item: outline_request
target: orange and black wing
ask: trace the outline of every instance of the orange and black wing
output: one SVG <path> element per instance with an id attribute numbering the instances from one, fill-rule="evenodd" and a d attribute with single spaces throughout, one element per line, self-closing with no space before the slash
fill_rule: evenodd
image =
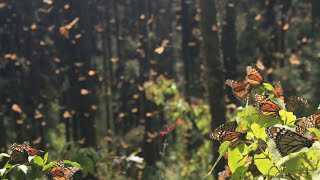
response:
<path id="1" fill-rule="evenodd" d="M 305 117 L 303 118 L 298 118 L 295 122 L 296 127 L 297 125 L 296 129 L 296 132 L 301 134 L 305 134 L 306 130 L 306 128 L 315 128 L 320 129 L 320 114 L 316 114 L 312 115 L 306 118 Z"/>
<path id="2" fill-rule="evenodd" d="M 235 131 L 237 127 L 237 125 L 236 121 L 232 121 L 221 125 L 210 135 L 211 138 L 217 140 L 222 143 L 222 142 L 227 141 L 231 141 L 231 143 L 230 147 L 232 148 L 236 146 L 240 143 L 241 140 L 245 140 L 246 132 L 239 132 Z"/>
<path id="3" fill-rule="evenodd" d="M 248 93 L 250 88 L 250 85 L 249 84 L 245 84 L 245 83 L 233 80 L 228 79 L 225 81 L 226 85 L 230 86 L 232 88 L 232 92 L 237 99 L 242 100 L 246 99 L 248 97 Z"/>
<path id="4" fill-rule="evenodd" d="M 295 96 L 291 96 L 287 98 L 286 99 L 286 108 L 287 110 L 292 112 L 296 110 L 298 107 L 299 106 L 304 105 L 308 103 L 308 101 L 300 97 Z"/>
<path id="5" fill-rule="evenodd" d="M 13 150 L 11 154 L 10 153 L 9 163 L 13 165 L 16 164 L 22 164 L 28 161 L 28 153 L 27 155 L 26 151 L 23 150 L 22 152 L 18 150 Z"/>
<path id="6" fill-rule="evenodd" d="M 231 141 L 231 143 L 230 147 L 233 148 L 237 146 L 241 141 L 245 140 L 245 137 L 247 133 L 245 132 L 238 132 L 232 131 L 234 132 L 226 132 L 224 137 L 223 138 L 222 142 L 227 141 Z"/>
<path id="7" fill-rule="evenodd" d="M 44 151 L 29 147 L 28 149 L 27 147 L 27 152 L 29 156 L 42 156 L 44 153 Z"/>
<path id="8" fill-rule="evenodd" d="M 304 133 L 305 135 L 306 129 L 306 122 L 307 118 L 299 118 L 297 119 L 296 119 L 294 123 L 296 126 L 295 132 L 296 131 L 298 133 L 303 135 Z"/>
<path id="9" fill-rule="evenodd" d="M 64 162 L 62 161 L 58 161 L 50 170 L 47 175 L 48 175 L 48 177 L 52 180 L 65 180 L 64 173 Z"/>
<path id="10" fill-rule="evenodd" d="M 71 180 L 73 175 L 75 175 L 73 174 L 79 170 L 79 167 L 75 166 L 73 167 L 64 168 L 63 173 L 64 171 L 64 176 L 65 180 Z"/>
<path id="11" fill-rule="evenodd" d="M 259 113 L 263 115 L 279 116 L 279 111 L 283 108 L 277 103 L 276 102 L 264 97 L 264 96 L 257 94 L 255 94 L 254 97 L 256 102 L 258 106 Z"/>
<path id="12" fill-rule="evenodd" d="M 282 156 L 285 156 L 290 154 L 291 153 L 299 151 L 303 148 L 305 147 L 310 148 L 312 145 L 314 141 L 307 138 L 297 133 L 291 131 L 284 128 L 276 127 L 270 127 L 266 128 L 266 133 L 270 139 L 271 138 L 276 144 L 276 147 Z"/>
<path id="13" fill-rule="evenodd" d="M 247 71 L 246 82 L 252 86 L 255 87 L 260 85 L 263 81 L 263 77 L 260 70 L 254 65 L 250 66 L 247 66 L 246 71 Z"/>
<path id="14" fill-rule="evenodd" d="M 222 142 L 226 132 L 231 131 L 235 131 L 237 127 L 237 122 L 235 121 L 231 121 L 233 122 L 229 122 L 221 125 L 217 128 L 215 130 L 210 136 L 211 138 L 219 141 Z"/>

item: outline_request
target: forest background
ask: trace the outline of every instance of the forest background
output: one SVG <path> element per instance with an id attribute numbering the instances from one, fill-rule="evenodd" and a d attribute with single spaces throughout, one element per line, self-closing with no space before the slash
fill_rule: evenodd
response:
<path id="1" fill-rule="evenodd" d="M 209 133 L 230 118 L 241 102 L 236 99 L 229 88 L 225 88 L 224 81 L 229 78 L 239 80 L 244 76 L 246 66 L 256 62 L 264 64 L 267 82 L 281 81 L 287 94 L 296 94 L 309 100 L 310 104 L 295 114 L 305 116 L 316 110 L 319 104 L 320 90 L 319 70 L 320 66 L 320 0 L 228 0 L 224 1 L 204 0 L 160 0 L 156 1 L 142 0 L 52 0 L 34 1 L 2 0 L 0 4 L 0 144 L 1 153 L 10 151 L 10 144 L 16 142 L 30 141 L 35 147 L 50 152 L 52 161 L 63 158 L 79 162 L 84 169 L 78 176 L 95 179 L 130 177 L 134 179 L 194 179 L 205 175 L 210 169 L 218 155 L 219 143 L 209 138 Z M 224 164 L 219 164 L 214 173 L 224 170 Z"/>

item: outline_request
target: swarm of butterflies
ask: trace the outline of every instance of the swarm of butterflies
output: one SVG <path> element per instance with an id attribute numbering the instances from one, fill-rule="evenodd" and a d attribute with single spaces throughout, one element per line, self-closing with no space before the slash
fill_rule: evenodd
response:
<path id="1" fill-rule="evenodd" d="M 44 151 L 36 149 L 32 147 L 31 147 L 29 142 L 25 142 L 21 144 L 14 143 L 11 145 L 12 153 L 10 154 L 9 163 L 12 165 L 19 164 L 23 164 L 27 162 L 28 162 L 28 157 L 35 156 L 42 156 L 46 153 Z M 47 174 L 48 178 L 52 180 L 71 180 L 74 173 L 78 171 L 79 167 L 78 166 L 68 167 L 64 167 L 64 162 L 62 161 L 58 161 L 49 171 Z"/>
<path id="2" fill-rule="evenodd" d="M 256 65 L 251 65 L 246 68 L 247 75 L 244 81 L 237 81 L 228 79 L 224 82 L 231 87 L 233 95 L 239 100 L 248 102 L 253 101 L 253 105 L 257 108 L 260 116 L 263 115 L 267 116 L 280 117 L 279 112 L 283 109 L 287 111 L 293 112 L 300 106 L 309 103 L 305 99 L 295 96 L 285 96 L 283 90 L 281 83 L 279 82 L 270 90 L 264 88 L 264 84 L 265 84 L 262 72 Z M 309 148 L 313 145 L 314 141 L 318 140 L 317 137 L 310 138 L 304 137 L 308 128 L 315 128 L 320 129 L 320 114 L 315 114 L 308 117 L 298 118 L 293 122 L 296 127 L 294 132 L 286 128 L 274 126 L 272 127 L 266 127 L 265 131 L 267 136 L 275 142 L 277 150 L 278 150 L 281 156 L 285 156 L 291 153 L 297 152 L 306 147 Z M 234 148 L 242 142 L 244 143 L 248 142 L 246 138 L 247 132 L 240 132 L 236 131 L 238 124 L 235 120 L 221 125 L 210 134 L 210 138 L 217 140 L 221 143 L 227 141 L 231 142 L 229 146 L 230 148 Z M 253 88 L 262 90 L 262 93 L 252 93 Z"/>

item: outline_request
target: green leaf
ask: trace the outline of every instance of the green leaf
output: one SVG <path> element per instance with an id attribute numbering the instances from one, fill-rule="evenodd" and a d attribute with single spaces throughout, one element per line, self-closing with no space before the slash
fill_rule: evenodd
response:
<path id="1" fill-rule="evenodd" d="M 17 166 L 19 170 L 20 170 L 25 174 L 27 174 L 28 168 L 26 165 L 21 165 Z"/>
<path id="2" fill-rule="evenodd" d="M 293 125 L 295 120 L 297 119 L 295 115 L 291 112 L 288 112 L 282 109 L 282 110 L 279 111 L 279 114 L 281 118 L 285 123 L 286 124 L 291 124 Z"/>
<path id="3" fill-rule="evenodd" d="M 51 162 L 49 163 L 43 167 L 42 171 L 44 171 L 54 166 L 55 164 L 55 162 Z"/>
<path id="4" fill-rule="evenodd" d="M 222 143 L 219 148 L 219 154 L 220 154 L 216 161 L 215 162 L 211 169 L 204 177 L 205 177 L 211 174 L 215 167 L 223 156 L 226 151 L 227 151 L 231 142 L 230 141 L 226 141 Z"/>
<path id="5" fill-rule="evenodd" d="M 81 166 L 79 163 L 70 161 L 71 160 L 64 160 L 64 163 L 67 164 L 71 165 L 72 166 Z M 84 157 L 86 156 L 82 156 L 80 157 Z"/>
<path id="6" fill-rule="evenodd" d="M 274 89 L 274 87 L 269 83 L 263 83 L 263 87 L 267 90 L 269 91 L 273 91 Z"/>
<path id="7" fill-rule="evenodd" d="M 230 180 L 233 180 L 246 179 L 245 176 L 246 171 L 247 173 L 248 167 L 246 166 L 240 166 L 242 167 L 238 167 L 235 171 L 236 172 L 232 173 Z"/>
<path id="8" fill-rule="evenodd" d="M 248 146 L 244 144 L 241 144 L 236 147 L 237 148 L 229 149 L 228 150 L 228 164 L 230 168 L 232 173 L 234 173 L 238 167 L 240 167 L 244 165 L 245 164 L 245 160 L 247 156 L 245 155 L 248 151 Z"/>
<path id="9" fill-rule="evenodd" d="M 43 160 L 43 161 L 44 166 L 47 162 L 49 153 L 47 153 L 49 152 L 45 153 Z"/>
<path id="10" fill-rule="evenodd" d="M 268 147 L 265 151 L 265 155 L 264 153 L 259 154 L 255 154 L 254 157 L 254 163 L 257 167 L 260 172 L 264 175 L 273 175 L 273 176 L 279 173 L 277 169 L 272 162 L 268 157 L 269 156 Z"/>
<path id="11" fill-rule="evenodd" d="M 35 164 L 37 164 L 37 165 L 42 167 L 44 164 L 44 163 L 43 159 L 39 156 L 34 156 L 36 157 L 32 157 L 34 158 L 32 159 Z"/>
<path id="12" fill-rule="evenodd" d="M 263 140 L 264 141 L 266 141 L 266 138 L 265 127 L 261 127 L 259 124 L 255 123 L 254 122 L 251 126 L 251 127 L 253 134 L 257 137 L 255 138 L 259 138 Z"/>
<path id="13" fill-rule="evenodd" d="M 81 165 L 83 168 L 83 173 L 85 177 L 88 173 L 93 173 L 94 171 L 94 163 L 92 159 L 90 157 L 86 156 L 82 156 L 78 158 L 80 159 L 78 160 Z M 79 164 L 78 166 L 80 166 Z"/>

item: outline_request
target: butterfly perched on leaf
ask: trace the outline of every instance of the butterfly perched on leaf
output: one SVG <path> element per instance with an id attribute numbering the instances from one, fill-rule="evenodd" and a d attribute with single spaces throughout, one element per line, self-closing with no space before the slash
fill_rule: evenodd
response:
<path id="1" fill-rule="evenodd" d="M 268 115 L 275 116 L 279 116 L 279 112 L 282 108 L 278 103 L 270 99 L 265 97 L 265 96 L 258 94 L 254 94 L 254 98 L 258 107 L 258 110 L 261 115 Z"/>
<path id="2" fill-rule="evenodd" d="M 313 114 L 306 118 L 305 117 L 303 118 L 298 118 L 297 121 L 296 119 L 294 124 L 298 127 L 296 127 L 296 132 L 301 134 L 305 134 L 306 130 L 306 128 L 315 128 L 320 129 L 320 114 Z"/>
<path id="3" fill-rule="evenodd" d="M 79 169 L 79 167 L 77 166 L 69 167 L 65 168 L 64 166 L 64 162 L 62 161 L 58 161 L 49 171 L 47 174 L 50 180 L 72 180 L 73 178 L 74 173 L 78 171 Z"/>
<path id="4" fill-rule="evenodd" d="M 232 88 L 232 92 L 237 99 L 241 100 L 245 100 L 248 96 L 249 91 L 250 87 L 250 85 L 243 82 L 227 79 L 224 83 Z"/>
<path id="5" fill-rule="evenodd" d="M 262 75 L 261 72 L 256 65 L 250 65 L 252 66 L 247 66 L 246 71 L 246 73 L 247 71 L 246 82 L 251 85 L 249 86 L 255 87 L 260 85 L 263 81 L 264 80 Z"/>
<path id="6" fill-rule="evenodd" d="M 298 107 L 298 106 L 307 104 L 308 102 L 308 101 L 300 97 L 294 96 L 288 96 L 290 97 L 284 96 L 284 95 L 282 86 L 280 80 L 276 85 L 273 92 L 277 98 L 278 97 L 283 103 L 285 103 L 286 110 L 291 112 L 295 111 Z"/>
<path id="7" fill-rule="evenodd" d="M 22 144 L 19 144 L 15 143 L 11 144 L 12 153 L 10 154 L 9 163 L 13 165 L 16 164 L 22 164 L 28 161 L 28 154 L 26 150 L 29 146 L 30 145 L 26 142 Z"/>
<path id="8" fill-rule="evenodd" d="M 282 156 L 285 156 L 290 154 L 291 153 L 300 151 L 301 149 L 305 147 L 310 148 L 312 145 L 314 141 L 303 136 L 302 135 L 284 128 L 278 127 L 269 127 L 267 128 L 266 129 L 266 133 L 268 137 L 272 139 L 275 143 L 277 149 Z"/>
<path id="9" fill-rule="evenodd" d="M 221 125 L 212 133 L 210 135 L 211 138 L 217 140 L 221 143 L 227 141 L 231 141 L 230 147 L 233 148 L 237 146 L 241 141 L 245 141 L 246 140 L 245 137 L 247 133 L 245 132 L 237 132 L 236 130 L 237 126 L 237 122 L 236 121 L 232 121 Z"/>
<path id="10" fill-rule="evenodd" d="M 9 163 L 12 164 L 22 164 L 28 161 L 28 156 L 42 156 L 44 153 L 44 151 L 35 149 L 30 146 L 29 142 L 25 142 L 21 144 L 14 143 L 11 145 L 11 149 L 13 150 L 10 156 Z"/>

